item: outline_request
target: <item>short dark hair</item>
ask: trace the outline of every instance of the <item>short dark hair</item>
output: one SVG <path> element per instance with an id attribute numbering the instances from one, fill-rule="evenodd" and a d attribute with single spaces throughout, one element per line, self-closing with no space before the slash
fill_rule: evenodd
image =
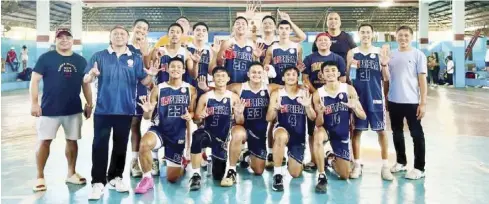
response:
<path id="1" fill-rule="evenodd" d="M 413 34 L 413 29 L 411 27 L 403 25 L 404 26 L 400 26 L 396 31 L 396 33 L 400 31 L 401 30 L 408 30 L 412 36 Z"/>
<path id="2" fill-rule="evenodd" d="M 291 70 L 292 70 L 296 71 L 299 76 L 300 74 L 300 72 L 298 68 L 294 66 L 289 66 L 285 68 L 282 73 L 282 77 L 284 77 L 286 72 L 290 71 Z"/>
<path id="3" fill-rule="evenodd" d="M 150 23 L 145 19 L 138 19 L 134 21 L 133 26 L 133 27 L 139 22 L 143 22 L 147 24 L 148 26 L 148 31 L 150 27 Z"/>
<path id="4" fill-rule="evenodd" d="M 241 16 L 239 16 L 235 18 L 234 23 L 238 20 L 241 19 L 245 20 L 248 25 L 248 21 L 245 17 Z"/>
<path id="5" fill-rule="evenodd" d="M 274 17 L 269 15 L 265 16 L 264 16 L 262 20 L 262 22 L 267 19 L 271 19 L 275 25 L 276 23 L 276 21 Z"/>
<path id="6" fill-rule="evenodd" d="M 174 57 L 170 59 L 168 63 L 168 65 L 169 67 L 171 63 L 175 61 L 178 61 L 182 63 L 182 65 L 186 65 L 185 64 L 182 58 L 178 57 Z"/>
<path id="7" fill-rule="evenodd" d="M 209 29 L 206 23 L 202 22 L 197 22 L 195 25 L 194 23 L 193 30 L 195 30 L 197 26 L 202 26 L 206 27 L 207 32 Z"/>
<path id="8" fill-rule="evenodd" d="M 290 22 L 286 20 L 283 20 L 279 22 L 277 26 L 277 28 L 281 25 L 289 25 L 291 28 L 291 26 Z"/>
<path id="9" fill-rule="evenodd" d="M 182 26 L 180 24 L 176 23 L 172 23 L 168 28 L 168 33 L 172 27 L 179 27 L 181 30 L 183 34 L 184 30 Z"/>
<path id="10" fill-rule="evenodd" d="M 248 71 L 252 69 L 251 68 L 252 66 L 256 66 L 257 65 L 262 67 L 263 68 L 264 68 L 263 64 L 262 64 L 258 61 L 253 61 L 249 66 Z"/>
<path id="11" fill-rule="evenodd" d="M 372 32 L 374 32 L 374 29 L 372 25 L 370 24 L 362 24 L 358 27 L 358 30 L 359 32 L 362 27 L 370 27 Z"/>
<path id="12" fill-rule="evenodd" d="M 336 66 L 334 67 L 338 68 L 338 63 L 335 61 L 326 61 L 322 63 L 321 66 L 321 72 L 323 72 L 325 67 L 328 66 Z"/>
<path id="13" fill-rule="evenodd" d="M 229 76 L 229 73 L 228 73 L 226 68 L 221 66 L 218 66 L 214 68 L 212 72 L 212 76 L 214 76 L 216 73 L 221 71 L 224 72 Z"/>

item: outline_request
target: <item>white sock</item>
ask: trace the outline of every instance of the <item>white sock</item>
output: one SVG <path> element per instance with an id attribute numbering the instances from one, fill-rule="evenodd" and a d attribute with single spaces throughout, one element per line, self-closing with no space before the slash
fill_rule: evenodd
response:
<path id="1" fill-rule="evenodd" d="M 317 175 L 319 178 L 319 175 L 324 174 L 325 176 L 325 171 L 319 172 L 319 170 Z"/>
<path id="2" fill-rule="evenodd" d="M 230 166 L 229 165 L 228 170 L 232 170 L 231 169 L 235 171 L 236 173 L 236 166 Z"/>
<path id="3" fill-rule="evenodd" d="M 354 162 L 356 166 L 361 166 L 361 159 L 355 159 Z"/>
<path id="4" fill-rule="evenodd" d="M 158 159 L 158 152 L 154 151 L 150 152 L 152 153 L 152 158 L 154 159 Z"/>
<path id="5" fill-rule="evenodd" d="M 196 169 L 191 168 L 190 172 L 191 170 L 190 175 L 192 176 L 196 173 L 200 176 L 201 175 L 200 172 L 200 168 L 196 168 Z"/>
<path id="6" fill-rule="evenodd" d="M 152 177 L 151 172 L 150 170 L 149 172 L 143 173 L 143 179 L 144 177 L 151 178 Z"/>
<path id="7" fill-rule="evenodd" d="M 384 167 L 388 167 L 388 160 L 386 159 L 384 160 L 382 160 L 382 166 Z"/>
<path id="8" fill-rule="evenodd" d="M 272 154 L 272 150 L 273 152 L 272 148 L 267 148 L 267 150 L 268 154 Z"/>
<path id="9" fill-rule="evenodd" d="M 137 160 L 139 155 L 138 152 L 132 152 L 132 156 L 133 160 Z"/>
<path id="10" fill-rule="evenodd" d="M 278 174 L 282 175 L 282 167 L 281 166 L 279 167 L 274 167 L 274 171 L 273 176 L 274 176 Z"/>
<path id="11" fill-rule="evenodd" d="M 329 166 L 332 166 L 332 161 L 333 163 L 334 159 L 328 159 L 327 162 Z"/>

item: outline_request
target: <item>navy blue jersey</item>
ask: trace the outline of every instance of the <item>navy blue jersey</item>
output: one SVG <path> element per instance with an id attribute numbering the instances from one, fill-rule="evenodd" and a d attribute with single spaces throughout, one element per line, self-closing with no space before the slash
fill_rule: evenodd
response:
<path id="1" fill-rule="evenodd" d="M 321 70 L 321 66 L 323 62 L 330 61 L 335 61 L 338 65 L 338 69 L 341 75 L 341 76 L 345 76 L 346 71 L 346 67 L 344 59 L 340 56 L 332 52 L 329 55 L 325 56 L 320 55 L 318 52 L 314 52 L 306 57 L 304 60 L 305 69 L 304 74 L 306 74 L 309 76 L 309 80 L 316 90 L 320 87 L 325 84 L 325 80 L 319 78 L 319 74 Z"/>
<path id="2" fill-rule="evenodd" d="M 231 43 L 234 41 L 233 51 L 231 52 L 226 51 L 225 56 L 226 60 L 225 61 L 225 67 L 229 74 L 231 79 L 229 83 L 242 83 L 248 80 L 247 75 L 248 70 L 253 60 L 253 46 L 252 48 L 253 43 L 251 41 L 247 41 L 244 47 L 240 47 L 235 41 L 234 39 L 230 39 Z"/>
<path id="3" fill-rule="evenodd" d="M 201 59 L 199 63 L 197 68 L 198 70 L 198 77 L 203 76 L 207 78 L 205 79 L 209 81 L 210 75 L 208 72 L 210 60 L 210 54 L 211 50 L 209 45 L 204 45 L 202 52 Z M 185 73 L 184 80 L 188 83 L 189 83 L 195 87 L 197 87 L 198 93 L 199 96 L 206 92 L 203 92 L 205 91 L 199 89 L 197 80 L 192 77 L 191 76 L 188 71 Z M 191 43 L 187 47 L 187 48 L 191 54 L 195 53 L 196 49 L 195 45 Z"/>
<path id="4" fill-rule="evenodd" d="M 185 141 L 186 132 L 187 128 L 186 121 L 180 117 L 185 114 L 190 104 L 191 97 L 190 88 L 191 86 L 187 83 L 183 82 L 183 84 L 179 87 L 174 87 L 170 86 L 167 82 L 163 82 L 158 85 L 158 98 L 157 109 L 156 109 L 152 119 L 153 126 L 157 127 L 159 132 L 166 137 L 171 142 L 175 144 L 179 142 Z"/>
<path id="5" fill-rule="evenodd" d="M 279 84 L 284 86 L 284 82 L 282 80 L 282 78 L 283 70 L 288 67 L 294 67 L 296 66 L 299 59 L 298 58 L 298 44 L 296 43 L 292 43 L 285 49 L 281 47 L 278 43 L 274 43 L 269 49 L 273 50 L 272 51 L 272 55 L 271 64 L 275 69 L 276 75 L 277 73 L 276 77 L 271 79 L 271 83 Z"/>
<path id="6" fill-rule="evenodd" d="M 258 92 L 255 92 L 251 89 L 249 84 L 246 82 L 242 84 L 240 98 L 245 101 L 245 108 L 244 112 L 245 122 L 244 128 L 251 131 L 252 133 L 257 134 L 256 137 L 266 137 L 266 132 L 268 124 L 266 120 L 266 115 L 269 103 L 269 93 L 267 85 L 263 85 Z"/>
<path id="7" fill-rule="evenodd" d="M 160 59 L 160 65 L 163 70 L 158 73 L 156 77 L 157 77 L 156 80 L 157 84 L 161 83 L 166 82 L 169 80 L 169 75 L 167 71 L 169 64 L 168 64 L 171 58 L 178 57 L 184 60 L 184 68 L 186 67 L 185 60 L 186 52 L 186 48 L 184 47 L 180 47 L 177 52 L 175 56 L 171 55 L 166 47 L 161 47 L 158 49 L 163 49 L 165 54 Z"/>
<path id="8" fill-rule="evenodd" d="M 230 132 L 232 119 L 232 92 L 226 90 L 226 92 L 222 98 L 218 99 L 214 91 L 208 92 L 207 97 L 206 109 L 208 116 L 204 122 L 205 130 L 209 132 L 212 135 L 216 137 L 223 142 L 227 140 Z"/>
<path id="9" fill-rule="evenodd" d="M 371 47 L 368 52 L 364 53 L 357 47 L 352 50 L 354 59 L 359 61 L 359 65 L 356 70 L 356 78 L 353 84 L 356 90 L 364 108 L 366 112 L 376 112 L 383 111 L 383 103 L 384 99 L 383 95 L 382 74 L 379 57 L 380 48 L 376 47 Z"/>
<path id="10" fill-rule="evenodd" d="M 303 106 L 297 101 L 298 97 L 304 96 L 304 90 L 300 89 L 297 95 L 293 97 L 289 96 L 284 88 L 279 89 L 279 97 L 282 99 L 279 99 L 281 107 L 277 115 L 278 121 L 277 126 L 282 127 L 286 129 L 289 135 L 289 144 L 300 144 L 305 143 L 306 129 L 306 125 L 307 117 L 305 107 Z"/>
<path id="11" fill-rule="evenodd" d="M 264 64 L 264 59 L 265 59 L 268 48 L 273 45 L 273 44 L 278 42 L 280 40 L 276 37 L 278 36 L 274 36 L 273 41 L 269 44 L 268 44 L 263 40 L 265 39 L 259 38 L 258 37 L 257 42 L 263 44 L 264 46 L 264 50 L 261 56 L 260 57 L 260 63 Z"/>
<path id="12" fill-rule="evenodd" d="M 339 91 L 334 95 L 329 94 L 325 89 L 325 85 L 318 89 L 318 93 L 320 98 L 320 102 L 324 105 L 325 111 L 322 117 L 324 117 L 324 122 L 323 126 L 328 132 L 332 132 L 336 135 L 348 135 L 349 133 L 350 114 L 349 109 L 346 105 L 340 102 L 348 103 L 348 84 L 344 83 L 340 83 Z"/>

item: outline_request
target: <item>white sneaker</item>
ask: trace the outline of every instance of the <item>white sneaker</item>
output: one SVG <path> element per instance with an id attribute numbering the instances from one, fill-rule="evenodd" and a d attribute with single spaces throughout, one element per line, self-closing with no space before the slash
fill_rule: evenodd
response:
<path id="1" fill-rule="evenodd" d="M 131 170 L 130 172 L 132 177 L 140 177 L 142 176 L 142 172 L 138 162 L 138 159 L 133 159 L 131 163 Z"/>
<path id="2" fill-rule="evenodd" d="M 353 167 L 353 169 L 351 173 L 350 172 L 350 177 L 351 179 L 355 179 L 360 177 L 362 173 L 363 165 L 359 164 L 354 164 Z"/>
<path id="3" fill-rule="evenodd" d="M 108 183 L 109 189 L 117 190 L 115 191 L 119 192 L 128 192 L 129 190 L 128 186 L 122 181 L 122 178 L 118 177 L 117 177 L 113 179 Z"/>
<path id="4" fill-rule="evenodd" d="M 103 196 L 104 190 L 104 185 L 101 183 L 96 183 L 92 184 L 92 190 L 91 194 L 90 194 L 88 199 L 91 200 L 98 200 Z"/>
<path id="5" fill-rule="evenodd" d="M 406 173 L 405 178 L 408 179 L 415 180 L 425 177 L 425 176 L 424 172 L 421 171 L 417 169 L 414 169 L 410 170 L 410 171 Z"/>
<path id="6" fill-rule="evenodd" d="M 393 173 L 396 173 L 401 171 L 405 171 L 407 170 L 406 166 L 398 163 L 397 163 L 389 170 Z"/>
<path id="7" fill-rule="evenodd" d="M 389 181 L 392 181 L 394 178 L 393 174 L 391 172 L 390 168 L 387 166 L 383 166 L 381 170 L 381 173 L 382 179 Z"/>

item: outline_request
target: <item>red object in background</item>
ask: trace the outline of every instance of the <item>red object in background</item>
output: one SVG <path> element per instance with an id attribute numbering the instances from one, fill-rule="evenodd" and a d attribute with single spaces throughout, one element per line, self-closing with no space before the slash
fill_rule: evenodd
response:
<path id="1" fill-rule="evenodd" d="M 225 50 L 225 55 L 224 55 L 226 59 L 234 59 L 236 57 L 236 53 L 235 55 L 234 50 L 230 49 L 226 49 L 228 50 Z"/>
<path id="2" fill-rule="evenodd" d="M 476 74 L 473 72 L 466 72 L 466 78 L 473 79 L 475 79 L 476 78 Z"/>
<path id="3" fill-rule="evenodd" d="M 7 52 L 7 57 L 6 61 L 7 63 L 11 63 L 15 61 L 13 60 L 15 60 L 17 56 L 16 57 L 16 52 L 13 50 L 11 50 Z"/>

